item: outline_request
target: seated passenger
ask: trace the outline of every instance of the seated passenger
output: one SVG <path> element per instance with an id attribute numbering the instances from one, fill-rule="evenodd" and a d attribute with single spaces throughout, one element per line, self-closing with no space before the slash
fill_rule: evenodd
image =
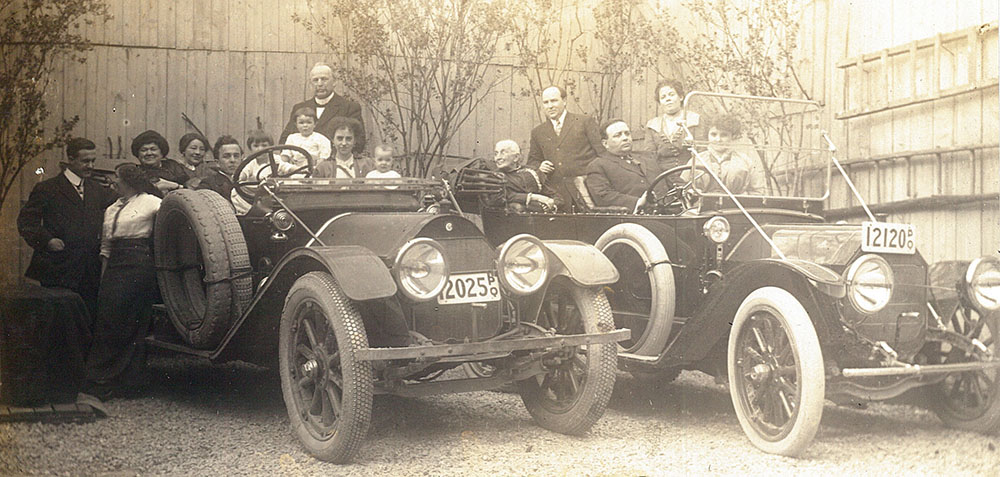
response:
<path id="1" fill-rule="evenodd" d="M 502 174 L 505 184 L 505 192 L 491 196 L 486 199 L 489 205 L 500 207 L 504 206 L 532 211 L 554 211 L 565 206 L 557 197 L 554 190 L 545 183 L 544 176 L 537 171 L 523 166 L 524 159 L 517 143 L 512 140 L 500 140 L 495 147 L 495 161 L 497 168 Z"/>
<path id="2" fill-rule="evenodd" d="M 727 114 L 711 118 L 709 122 L 708 135 L 709 144 L 707 150 L 698 154 L 720 178 L 729 190 L 734 194 L 759 195 L 766 193 L 766 180 L 763 169 L 759 161 L 736 149 L 734 142 L 741 137 L 742 124 L 736 116 Z M 723 192 L 723 190 L 711 176 L 703 173 L 695 181 L 696 187 L 703 192 Z M 687 181 L 691 171 L 685 171 L 680 176 Z M 703 165 L 693 157 L 692 161 L 697 165 Z"/>
<path id="3" fill-rule="evenodd" d="M 314 177 L 331 178 L 364 178 L 370 171 L 374 170 L 375 166 L 371 159 L 364 157 L 355 157 L 353 150 L 355 142 L 362 128 L 360 122 L 352 118 L 337 117 L 333 119 L 332 129 L 334 132 L 332 140 L 334 153 L 329 159 L 318 164 L 315 169 Z"/>
<path id="4" fill-rule="evenodd" d="M 242 147 L 236 139 L 229 135 L 223 135 L 217 139 L 213 149 L 213 154 L 216 159 L 216 163 L 212 164 L 208 173 L 195 188 L 212 190 L 218 193 L 224 198 L 239 197 L 234 192 L 233 174 L 237 166 L 242 162 L 243 155 Z"/>
<path id="5" fill-rule="evenodd" d="M 375 169 L 369 172 L 365 176 L 366 178 L 385 179 L 401 178 L 400 173 L 392 169 L 393 161 L 393 150 L 392 146 L 384 145 L 375 146 L 375 155 L 374 157 Z"/>
<path id="6" fill-rule="evenodd" d="M 613 206 L 626 208 L 634 212 L 644 205 L 646 201 L 645 192 L 651 182 L 661 171 L 654 156 L 649 153 L 633 151 L 630 127 L 621 119 L 614 119 L 605 123 L 600 130 L 603 144 L 607 151 L 599 155 L 587 168 L 586 186 L 596 206 L 602 207 Z"/>

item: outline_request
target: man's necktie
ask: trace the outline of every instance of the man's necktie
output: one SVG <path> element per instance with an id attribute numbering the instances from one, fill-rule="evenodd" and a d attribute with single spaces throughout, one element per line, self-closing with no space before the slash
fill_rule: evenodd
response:
<path id="1" fill-rule="evenodd" d="M 75 184 L 74 187 L 76 191 L 81 199 L 81 201 L 84 197 L 84 186 L 82 180 L 79 184 Z"/>

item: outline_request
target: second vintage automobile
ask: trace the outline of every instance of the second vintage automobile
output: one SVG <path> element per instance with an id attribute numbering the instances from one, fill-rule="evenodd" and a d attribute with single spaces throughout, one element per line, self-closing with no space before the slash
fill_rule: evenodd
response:
<path id="1" fill-rule="evenodd" d="M 616 330 L 602 287 L 618 280 L 616 268 L 592 245 L 566 240 L 540 240 L 527 234 L 509 238 L 497 250 L 489 244 L 480 229 L 460 213 L 444 182 L 420 179 L 312 179 L 312 158 L 301 170 L 236 185 L 238 193 L 254 204 L 250 212 L 237 218 L 229 201 L 211 191 L 180 190 L 166 195 L 156 219 L 155 258 L 167 315 L 148 342 L 160 348 L 219 361 L 241 360 L 278 368 L 284 400 L 294 434 L 312 456 L 338 463 L 350 461 L 362 444 L 371 420 L 373 394 L 417 396 L 491 389 L 514 382 L 527 409 L 538 425 L 564 434 L 583 434 L 603 415 L 615 382 L 616 342 L 629 337 L 629 330 Z M 448 371 L 469 362 L 487 362 L 496 370 L 490 377 L 470 378 Z M 295 146 L 276 146 L 248 156 L 234 175 L 266 153 L 270 169 L 277 171 L 273 152 Z"/>
<path id="2" fill-rule="evenodd" d="M 886 222 L 873 215 L 836 158 L 832 141 L 816 127 L 818 105 L 811 101 L 692 92 L 684 105 L 701 113 L 737 113 L 748 121 L 768 121 L 753 140 L 720 145 L 752 159 L 766 179 L 766 189 L 757 193 L 732 192 L 707 156 L 707 149 L 721 144 L 692 140 L 693 161 L 660 174 L 647 188 L 648 205 L 638 213 L 594 207 L 584 213 L 527 212 L 520 208 L 491 206 L 483 197 L 504 195 L 502 175 L 489 170 L 468 168 L 459 172 L 456 192 L 470 210 L 476 206 L 488 238 L 496 245 L 521 232 L 547 239 L 572 239 L 596 244 L 618 268 L 622 279 L 605 287 L 618 326 L 632 330 L 631 339 L 621 343 L 619 366 L 647 379 L 670 381 L 683 369 L 701 370 L 727 382 L 738 420 L 750 441 L 765 452 L 798 456 L 815 437 L 827 399 L 843 403 L 894 398 L 908 392 L 933 409 L 944 423 L 955 428 L 994 433 L 1000 428 L 1000 384 L 997 334 L 1000 303 L 1000 261 L 988 255 L 965 264 L 930 269 L 916 247 L 918 231 L 912 225 Z M 822 218 L 834 168 L 867 214 L 862 223 L 828 223 Z"/>

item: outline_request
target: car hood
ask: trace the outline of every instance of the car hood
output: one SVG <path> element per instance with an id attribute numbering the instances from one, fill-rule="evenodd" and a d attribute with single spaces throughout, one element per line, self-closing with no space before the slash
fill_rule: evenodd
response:
<path id="1" fill-rule="evenodd" d="M 857 224 L 824 224 L 820 225 L 765 225 L 761 227 L 788 259 L 799 260 L 826 265 L 845 265 L 854 257 L 861 245 L 861 227 Z M 755 229 L 750 229 L 737 244 L 727 259 L 737 261 L 746 261 L 767 258 L 779 258 L 778 255 Z"/>

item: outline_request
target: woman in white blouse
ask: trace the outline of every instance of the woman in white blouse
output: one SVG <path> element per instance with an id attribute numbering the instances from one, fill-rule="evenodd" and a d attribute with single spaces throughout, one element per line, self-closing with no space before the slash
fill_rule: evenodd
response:
<path id="1" fill-rule="evenodd" d="M 144 340 L 150 329 L 152 321 L 152 305 L 159 298 L 152 255 L 152 230 L 160 203 L 159 193 L 142 170 L 137 165 L 128 163 L 116 167 L 115 188 L 121 197 L 105 210 L 101 244 L 102 272 L 97 315 L 94 330 L 94 344 L 87 359 L 88 376 L 94 392 L 102 397 L 108 397 L 113 393 L 130 394 L 140 389 L 146 379 Z"/>

